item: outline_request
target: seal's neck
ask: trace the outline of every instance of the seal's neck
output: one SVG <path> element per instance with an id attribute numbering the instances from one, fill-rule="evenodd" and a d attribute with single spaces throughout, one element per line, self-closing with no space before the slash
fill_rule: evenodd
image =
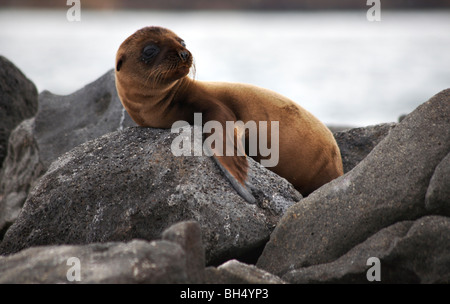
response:
<path id="1" fill-rule="evenodd" d="M 193 80 L 186 76 L 173 82 L 168 84 L 163 85 L 156 87 L 146 89 L 145 98 L 147 104 L 150 99 L 152 104 L 156 105 L 177 103 L 178 102 L 177 98 L 181 96 L 185 96 L 185 94 L 191 84 L 192 84 Z"/>

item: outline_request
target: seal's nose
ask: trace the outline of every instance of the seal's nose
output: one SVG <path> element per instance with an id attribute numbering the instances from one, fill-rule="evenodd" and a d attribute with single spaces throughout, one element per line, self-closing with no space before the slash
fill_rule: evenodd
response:
<path id="1" fill-rule="evenodd" d="M 181 51 L 178 53 L 180 58 L 184 61 L 187 61 L 189 57 L 189 53 L 186 51 Z"/>

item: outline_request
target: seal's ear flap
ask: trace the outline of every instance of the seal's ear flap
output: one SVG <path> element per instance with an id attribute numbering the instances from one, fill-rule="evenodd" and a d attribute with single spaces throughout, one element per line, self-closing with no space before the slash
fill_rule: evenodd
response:
<path id="1" fill-rule="evenodd" d="M 125 56 L 124 55 L 122 56 L 117 60 L 116 69 L 117 72 L 120 71 L 122 65 L 124 60 L 125 60 Z"/>

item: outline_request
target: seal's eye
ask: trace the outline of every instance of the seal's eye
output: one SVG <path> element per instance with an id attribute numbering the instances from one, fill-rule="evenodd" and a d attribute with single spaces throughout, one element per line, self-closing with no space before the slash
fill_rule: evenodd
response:
<path id="1" fill-rule="evenodd" d="M 184 40 L 181 40 L 180 43 L 183 47 L 186 47 L 186 44 Z"/>
<path id="2" fill-rule="evenodd" d="M 152 44 L 147 46 L 146 46 L 143 51 L 142 56 L 143 61 L 149 62 L 148 61 L 153 58 L 158 54 L 160 50 L 158 46 Z"/>

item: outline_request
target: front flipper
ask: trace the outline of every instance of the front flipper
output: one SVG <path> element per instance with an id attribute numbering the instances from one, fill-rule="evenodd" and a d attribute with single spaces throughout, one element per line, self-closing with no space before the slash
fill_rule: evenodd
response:
<path id="1" fill-rule="evenodd" d="M 226 108 L 219 112 L 207 113 L 205 115 L 208 121 L 214 120 L 219 122 L 222 126 L 222 145 L 214 145 L 211 149 L 211 154 L 219 167 L 230 182 L 235 190 L 248 202 L 252 204 L 256 204 L 256 200 L 247 187 L 248 181 L 248 173 L 249 165 L 245 153 L 243 143 L 245 133 L 239 126 L 235 126 L 232 132 L 226 128 L 226 121 L 236 122 L 236 119 L 229 109 Z"/>
<path id="2" fill-rule="evenodd" d="M 245 179 L 243 183 L 234 176 L 231 172 L 236 171 L 231 169 L 230 168 L 227 163 L 226 158 L 231 158 L 229 157 L 219 157 L 215 156 L 213 157 L 216 163 L 227 178 L 230 182 L 235 190 L 248 202 L 251 204 L 255 204 L 256 200 L 249 190 L 247 188 Z"/>

